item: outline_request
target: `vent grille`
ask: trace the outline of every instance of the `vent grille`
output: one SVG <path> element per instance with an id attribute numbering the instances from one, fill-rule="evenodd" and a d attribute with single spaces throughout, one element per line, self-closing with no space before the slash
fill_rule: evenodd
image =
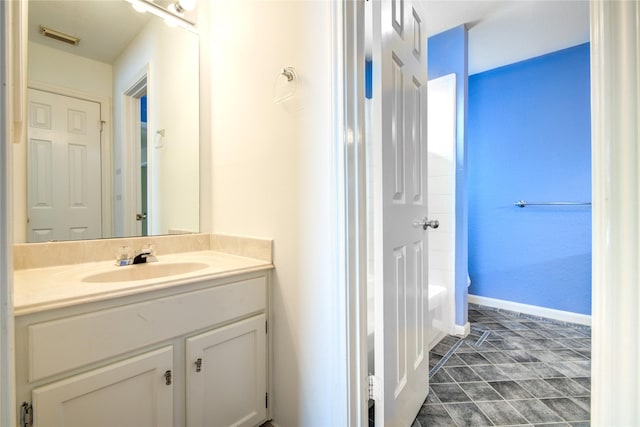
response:
<path id="1" fill-rule="evenodd" d="M 75 46 L 79 44 L 80 40 L 79 38 L 62 32 L 57 30 L 56 30 L 40 25 L 40 33 L 46 37 Z"/>

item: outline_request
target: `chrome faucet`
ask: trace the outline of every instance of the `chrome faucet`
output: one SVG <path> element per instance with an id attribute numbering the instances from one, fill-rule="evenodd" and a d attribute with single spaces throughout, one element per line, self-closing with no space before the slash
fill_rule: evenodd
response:
<path id="1" fill-rule="evenodd" d="M 157 262 L 158 260 L 155 254 L 155 245 L 149 244 L 143 247 L 140 251 L 133 259 L 132 264 L 137 264 L 151 262 Z"/>

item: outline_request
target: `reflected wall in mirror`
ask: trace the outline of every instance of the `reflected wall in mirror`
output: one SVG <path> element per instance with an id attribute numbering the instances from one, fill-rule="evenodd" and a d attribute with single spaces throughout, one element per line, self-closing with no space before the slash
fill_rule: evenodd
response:
<path id="1" fill-rule="evenodd" d="M 26 195 L 16 195 L 27 209 L 16 211 L 15 242 L 31 242 L 199 232 L 199 40 L 195 33 L 181 28 L 168 26 L 162 19 L 149 13 L 138 13 L 124 0 L 53 1 L 45 0 L 29 0 L 28 85 L 28 119 L 27 144 L 22 144 L 23 153 L 16 155 L 16 176 L 23 180 Z"/>

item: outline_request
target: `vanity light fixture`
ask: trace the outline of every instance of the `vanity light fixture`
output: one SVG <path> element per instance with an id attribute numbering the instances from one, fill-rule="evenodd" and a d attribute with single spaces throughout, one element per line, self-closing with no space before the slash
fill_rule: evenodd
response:
<path id="1" fill-rule="evenodd" d="M 180 1 L 170 5 L 167 10 L 150 0 L 125 0 L 130 3 L 135 10 L 141 12 L 149 12 L 163 19 L 169 26 L 177 26 L 192 32 L 197 33 L 195 25 L 184 18 L 183 13 L 179 13 L 175 7 L 176 4 L 179 4 L 182 10 L 187 10 L 185 4 L 186 2 L 189 7 L 192 3 L 195 8 L 195 0 L 180 0 Z"/>
<path id="2" fill-rule="evenodd" d="M 49 38 L 62 42 L 75 46 L 79 45 L 80 38 L 73 36 L 57 30 L 40 25 L 39 30 L 42 35 Z"/>

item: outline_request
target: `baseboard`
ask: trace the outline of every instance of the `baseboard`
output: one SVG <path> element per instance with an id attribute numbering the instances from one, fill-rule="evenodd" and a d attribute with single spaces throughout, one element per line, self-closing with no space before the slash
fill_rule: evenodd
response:
<path id="1" fill-rule="evenodd" d="M 591 315 L 589 315 L 553 309 L 525 304 L 510 301 L 478 296 L 469 294 L 468 297 L 468 302 L 495 308 L 507 310 L 530 315 L 552 319 L 565 322 L 573 323 L 582 325 L 591 326 Z"/>
<path id="2" fill-rule="evenodd" d="M 457 323 L 454 327 L 454 335 L 464 338 L 465 337 L 470 333 L 470 323 L 468 322 L 464 325 L 457 325 Z"/>

